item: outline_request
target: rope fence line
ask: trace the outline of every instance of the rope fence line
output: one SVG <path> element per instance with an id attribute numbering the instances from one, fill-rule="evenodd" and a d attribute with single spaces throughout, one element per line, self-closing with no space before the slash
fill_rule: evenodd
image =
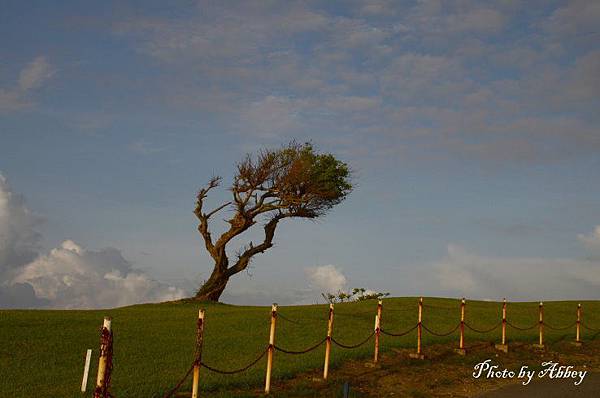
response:
<path id="1" fill-rule="evenodd" d="M 422 323 L 422 328 L 429 333 L 435 336 L 440 337 L 445 337 L 450 335 L 457 331 L 461 325 L 461 323 L 458 323 L 455 328 L 454 328 L 448 332 L 442 333 L 435 332 L 427 327 L 426 325 Z"/>
<path id="2" fill-rule="evenodd" d="M 212 367 L 203 362 L 200 363 L 203 367 L 215 373 L 226 375 L 230 375 L 244 372 L 246 371 L 255 365 L 268 353 L 270 346 L 267 346 L 265 350 L 263 350 L 261 354 L 255 359 L 247 365 L 241 368 L 233 370 L 224 370 Z"/>
<path id="3" fill-rule="evenodd" d="M 290 316 L 283 316 L 282 319 L 291 323 L 294 323 L 302 325 L 303 324 L 313 324 L 322 323 L 320 324 L 327 322 L 327 318 L 319 317 L 309 317 L 305 316 L 301 318 L 290 318 Z M 278 316 L 282 316 L 282 315 L 278 313 Z"/>
<path id="4" fill-rule="evenodd" d="M 301 325 L 305 323 L 298 320 L 291 319 L 286 316 L 282 315 L 284 314 L 279 313 L 278 315 L 280 319 L 294 324 Z"/>
<path id="5" fill-rule="evenodd" d="M 502 320 L 492 327 L 488 329 L 481 330 L 471 326 L 470 324 L 466 322 L 464 323 L 467 328 L 472 331 L 478 333 L 482 334 L 486 334 L 495 330 L 501 326 L 502 324 Z"/>
<path id="6" fill-rule="evenodd" d="M 394 333 L 388 332 L 383 329 L 380 330 L 382 334 L 392 337 L 401 337 L 406 335 L 410 333 L 414 330 L 420 325 L 418 323 L 414 325 L 414 326 L 407 330 L 403 332 L 398 333 Z"/>
<path id="7" fill-rule="evenodd" d="M 316 349 L 322 345 L 327 341 L 327 338 L 325 338 L 320 341 L 314 345 L 304 350 L 298 351 L 296 351 L 284 349 L 276 345 L 274 347 L 275 350 L 282 352 L 286 354 L 295 355 L 301 355 L 312 351 Z"/>
<path id="8" fill-rule="evenodd" d="M 177 393 L 183 384 L 192 372 L 194 369 L 195 361 L 194 361 L 180 381 L 170 390 L 164 395 L 163 394 L 163 398 L 169 398 L 173 397 L 175 393 Z"/>
<path id="9" fill-rule="evenodd" d="M 378 300 L 377 311 L 363 311 L 355 313 L 334 313 L 338 316 L 364 319 L 361 315 L 368 314 L 375 315 L 375 325 L 370 334 L 356 344 L 347 344 L 339 341 L 333 335 L 334 305 L 330 304 L 328 318 L 305 317 L 294 319 L 278 312 L 276 303 L 272 306 L 271 313 L 269 342 L 256 358 L 241 368 L 230 370 L 222 369 L 206 364 L 202 359 L 202 353 L 204 322 L 204 310 L 200 310 L 198 319 L 194 360 L 184 375 L 174 387 L 165 394 L 163 398 L 173 397 L 181 388 L 189 377 L 193 373 L 192 398 L 198 398 L 200 368 L 205 368 L 211 372 L 223 375 L 232 375 L 242 373 L 257 365 L 266 355 L 267 359 L 265 387 L 266 394 L 270 393 L 270 383 L 275 351 L 289 355 L 303 355 L 311 352 L 326 344 L 323 379 L 327 379 L 330 353 L 332 345 L 349 350 L 356 349 L 365 345 L 375 336 L 374 357 L 373 362 L 377 363 L 381 335 L 392 337 L 403 337 L 417 329 L 417 354 L 413 358 L 423 359 L 422 348 L 422 329 L 436 337 L 447 337 L 460 330 L 459 348 L 455 350 L 463 356 L 468 351 L 476 350 L 493 345 L 493 342 L 476 343 L 465 347 L 465 328 L 477 334 L 488 334 L 502 327 L 502 344 L 496 344 L 496 348 L 508 352 L 506 340 L 506 326 L 521 331 L 528 331 L 537 327 L 539 331 L 539 344 L 535 344 L 535 348 L 544 348 L 544 328 L 554 331 L 565 331 L 576 327 L 575 343 L 581 345 L 580 327 L 592 332 L 597 332 L 592 339 L 600 335 L 600 329 L 591 327 L 582 321 L 581 305 L 577 305 L 577 319 L 573 323 L 563 326 L 554 326 L 544 321 L 543 305 L 540 301 L 538 312 L 539 320 L 531 326 L 525 327 L 518 326 L 508 321 L 506 299 L 503 304 L 500 321 L 489 328 L 479 328 L 466 321 L 465 313 L 466 301 L 462 298 L 460 306 L 455 307 L 424 304 L 422 297 L 418 303 L 418 322 L 402 332 L 390 332 L 381 327 L 382 319 L 382 301 Z M 299 350 L 287 349 L 275 344 L 275 332 L 277 319 L 296 325 L 306 325 L 305 321 L 310 320 L 327 321 L 327 336 L 305 349 Z M 114 396 L 109 392 L 112 371 L 113 335 L 110 318 L 105 318 L 101 333 L 101 343 L 97 382 L 93 398 L 109 398 Z M 439 332 L 423 323 L 423 308 L 429 308 L 460 311 L 460 321 L 449 331 Z M 405 312 L 404 308 L 389 308 L 385 312 Z"/>
<path id="10" fill-rule="evenodd" d="M 600 332 L 600 328 L 592 328 L 588 326 L 584 323 L 581 323 L 582 327 L 590 331 L 599 332 Z"/>
<path id="11" fill-rule="evenodd" d="M 362 341 L 356 344 L 352 345 L 348 345 L 341 343 L 335 339 L 336 338 L 331 337 L 331 340 L 333 343 L 341 348 L 348 349 L 354 349 L 359 347 L 365 344 L 375 335 L 375 331 L 374 331 Z"/>
<path id="12" fill-rule="evenodd" d="M 522 331 L 526 331 L 534 329 L 534 328 L 538 327 L 539 323 L 539 322 L 536 321 L 536 323 L 529 327 L 520 327 L 515 325 L 508 321 L 506 321 L 507 325 L 513 328 L 514 329 Z"/>
<path id="13" fill-rule="evenodd" d="M 545 326 L 551 330 L 560 331 L 566 330 L 574 327 L 577 325 L 577 321 L 575 321 L 571 324 L 563 327 L 554 327 L 545 322 L 544 323 Z"/>

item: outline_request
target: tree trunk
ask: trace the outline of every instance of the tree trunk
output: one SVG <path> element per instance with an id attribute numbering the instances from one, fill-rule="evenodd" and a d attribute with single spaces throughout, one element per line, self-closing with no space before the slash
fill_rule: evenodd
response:
<path id="1" fill-rule="evenodd" d="M 200 288 L 195 295 L 194 299 L 201 301 L 211 301 L 218 302 L 221 295 L 225 289 L 228 281 L 229 277 L 225 272 L 221 272 L 215 268 L 212 273 L 210 277 Z"/>

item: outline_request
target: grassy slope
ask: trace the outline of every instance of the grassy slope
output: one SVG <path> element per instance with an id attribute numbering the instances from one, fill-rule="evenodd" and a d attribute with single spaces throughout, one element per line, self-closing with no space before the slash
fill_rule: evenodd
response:
<path id="1" fill-rule="evenodd" d="M 193 358 L 195 331 L 198 303 L 167 303 L 142 305 L 99 311 L 66 311 L 0 310 L 0 397 L 25 397 L 42 395 L 48 397 L 78 397 L 86 348 L 94 348 L 94 354 L 89 385 L 95 381 L 100 327 L 104 315 L 112 316 L 115 335 L 114 368 L 112 390 L 117 397 L 149 397 L 158 396 L 178 381 L 188 368 Z M 232 369 L 244 366 L 267 346 L 270 308 L 207 304 L 203 362 L 216 367 Z M 326 330 L 327 305 L 280 307 L 280 313 L 300 323 L 293 323 L 278 318 L 276 345 L 292 350 L 301 350 L 322 339 Z M 334 337 L 342 343 L 352 344 L 361 340 L 371 332 L 376 305 L 374 301 L 336 305 Z M 416 298 L 392 298 L 384 300 L 383 328 L 391 332 L 406 330 L 416 323 Z M 452 329 L 459 320 L 459 300 L 430 298 L 424 301 L 431 306 L 424 309 L 424 323 L 435 331 L 442 332 Z M 232 376 L 221 376 L 202 370 L 202 390 L 261 384 L 264 377 L 264 359 L 248 372 Z M 323 346 L 311 353 L 299 357 L 275 353 L 274 378 L 290 377 L 300 371 L 322 367 Z M 500 318 L 501 303 L 472 301 L 467 303 L 467 322 L 479 329 L 491 328 Z M 561 327 L 575 321 L 576 302 L 546 302 L 544 319 L 552 326 Z M 509 320 L 519 326 L 532 326 L 537 321 L 537 303 L 509 303 Z M 349 351 L 334 347 L 332 354 L 333 367 L 348 358 L 366 357 L 372 355 L 372 342 L 358 349 Z M 595 328 L 600 328 L 600 301 L 583 302 L 585 322 Z M 384 351 L 394 347 L 414 347 L 416 331 L 407 336 L 398 338 L 382 336 L 382 347 Z M 508 329 L 509 340 L 536 341 L 538 329 L 522 332 Z M 486 335 L 477 335 L 466 331 L 466 345 L 475 340 L 498 340 L 499 329 Z M 574 338 L 572 330 L 556 332 L 547 330 L 546 337 L 548 342 Z M 440 339 L 424 333 L 424 346 L 432 342 L 457 341 L 457 334 Z M 583 331 L 583 339 L 593 337 L 592 333 Z"/>

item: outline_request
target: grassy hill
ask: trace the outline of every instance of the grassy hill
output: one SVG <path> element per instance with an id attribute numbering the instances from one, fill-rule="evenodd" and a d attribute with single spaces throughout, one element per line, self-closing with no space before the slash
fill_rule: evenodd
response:
<path id="1" fill-rule="evenodd" d="M 111 392 L 117 397 L 158 397 L 176 383 L 189 367 L 193 359 L 197 310 L 201 307 L 206 309 L 205 337 L 203 362 L 222 369 L 234 369 L 246 365 L 265 349 L 268 342 L 270 307 L 248 307 L 217 304 L 177 303 L 139 305 L 107 310 L 4 310 L 0 311 L 0 397 L 81 397 L 79 392 L 86 348 L 94 349 L 88 392 L 95 381 L 99 340 L 99 329 L 104 316 L 113 316 L 114 344 L 114 367 Z M 314 344 L 325 337 L 328 309 L 326 305 L 280 307 L 275 344 L 290 350 L 301 350 Z M 345 344 L 355 344 L 371 334 L 377 304 L 374 300 L 356 303 L 337 304 L 335 309 L 334 338 Z M 417 316 L 417 298 L 390 298 L 383 301 L 382 329 L 396 334 L 415 325 Z M 437 332 L 452 330 L 459 320 L 459 300 L 426 297 L 423 319 L 425 325 Z M 201 374 L 202 391 L 261 385 L 264 379 L 265 359 L 245 373 L 231 376 L 221 376 L 202 369 Z M 299 372 L 322 367 L 324 347 L 299 357 L 275 352 L 274 379 L 291 377 Z M 501 302 L 468 301 L 466 312 L 467 323 L 478 329 L 489 329 L 500 320 Z M 577 301 L 545 302 L 545 320 L 550 326 L 561 327 L 574 323 Z M 510 322 L 521 327 L 533 326 L 537 320 L 537 303 L 509 303 L 508 316 Z M 334 346 L 332 350 L 332 368 L 349 358 L 371 357 L 373 348 L 372 341 L 356 350 L 344 350 Z M 585 324 L 600 330 L 600 301 L 582 301 Z M 403 337 L 382 336 L 382 352 L 397 347 L 414 347 L 416 335 L 414 331 Z M 500 329 L 483 335 L 466 330 L 466 345 L 481 341 L 499 341 Z M 536 342 L 538 329 L 519 331 L 509 328 L 507 339 Z M 546 330 L 546 340 L 550 343 L 563 339 L 574 339 L 574 327 L 564 331 Z M 447 337 L 436 337 L 424 332 L 424 349 L 430 343 L 449 342 L 457 345 L 458 331 Z M 597 333 L 582 329 L 582 339 L 596 338 Z M 189 391 L 190 381 L 183 387 Z"/>

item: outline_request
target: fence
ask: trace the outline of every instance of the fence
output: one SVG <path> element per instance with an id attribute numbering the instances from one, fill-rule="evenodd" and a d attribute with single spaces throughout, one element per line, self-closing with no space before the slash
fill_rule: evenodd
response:
<path id="1" fill-rule="evenodd" d="M 349 350 L 360 348 L 374 338 L 373 353 L 373 362 L 378 363 L 379 357 L 380 341 L 383 335 L 391 338 L 405 336 L 417 329 L 416 350 L 410 357 L 423 359 L 423 331 L 438 337 L 447 337 L 459 331 L 458 347 L 455 351 L 464 356 L 468 349 L 465 344 L 465 329 L 478 334 L 487 334 L 501 328 L 500 344 L 494 346 L 499 350 L 508 352 L 507 335 L 507 327 L 519 331 L 538 329 L 539 339 L 536 348 L 544 349 L 544 329 L 563 331 L 575 328 L 574 344 L 581 346 L 581 329 L 600 333 L 600 329 L 593 328 L 583 322 L 581 303 L 577 305 L 575 321 L 565 326 L 553 326 L 544 321 L 544 311 L 543 302 L 539 303 L 537 314 L 538 319 L 533 325 L 521 326 L 516 325 L 507 318 L 507 303 L 505 298 L 502 305 L 501 319 L 491 327 L 484 329 L 476 327 L 466 320 L 466 299 L 462 299 L 459 306 L 460 316 L 458 323 L 447 331 L 436 331 L 423 322 L 424 309 L 442 309 L 447 311 L 453 308 L 425 304 L 423 298 L 418 300 L 416 324 L 399 332 L 392 332 L 382 328 L 383 302 L 379 300 L 374 316 L 374 327 L 366 337 L 357 343 L 350 344 L 342 342 L 333 337 L 334 315 L 334 305 L 330 303 L 327 321 L 327 331 L 325 337 L 303 350 L 290 350 L 276 344 L 275 339 L 278 318 L 288 322 L 300 324 L 300 322 L 286 317 L 282 314 L 278 314 L 277 304 L 272 305 L 270 319 L 269 342 L 249 364 L 237 369 L 220 369 L 203 362 L 202 355 L 205 311 L 201 308 L 198 315 L 194 360 L 182 378 L 163 398 L 173 397 L 192 373 L 192 398 L 197 398 L 199 393 L 200 368 L 223 375 L 232 375 L 244 372 L 256 365 L 266 356 L 265 386 L 264 390 L 267 395 L 271 390 L 271 378 L 274 362 L 274 352 L 290 355 L 303 355 L 325 345 L 323 369 L 323 379 L 327 380 L 329 373 L 329 366 L 332 346 Z M 100 357 L 94 398 L 103 398 L 112 397 L 109 391 L 112 367 L 112 356 L 114 335 L 111 326 L 111 318 L 105 318 L 101 332 Z M 82 391 L 87 380 L 87 360 Z"/>

